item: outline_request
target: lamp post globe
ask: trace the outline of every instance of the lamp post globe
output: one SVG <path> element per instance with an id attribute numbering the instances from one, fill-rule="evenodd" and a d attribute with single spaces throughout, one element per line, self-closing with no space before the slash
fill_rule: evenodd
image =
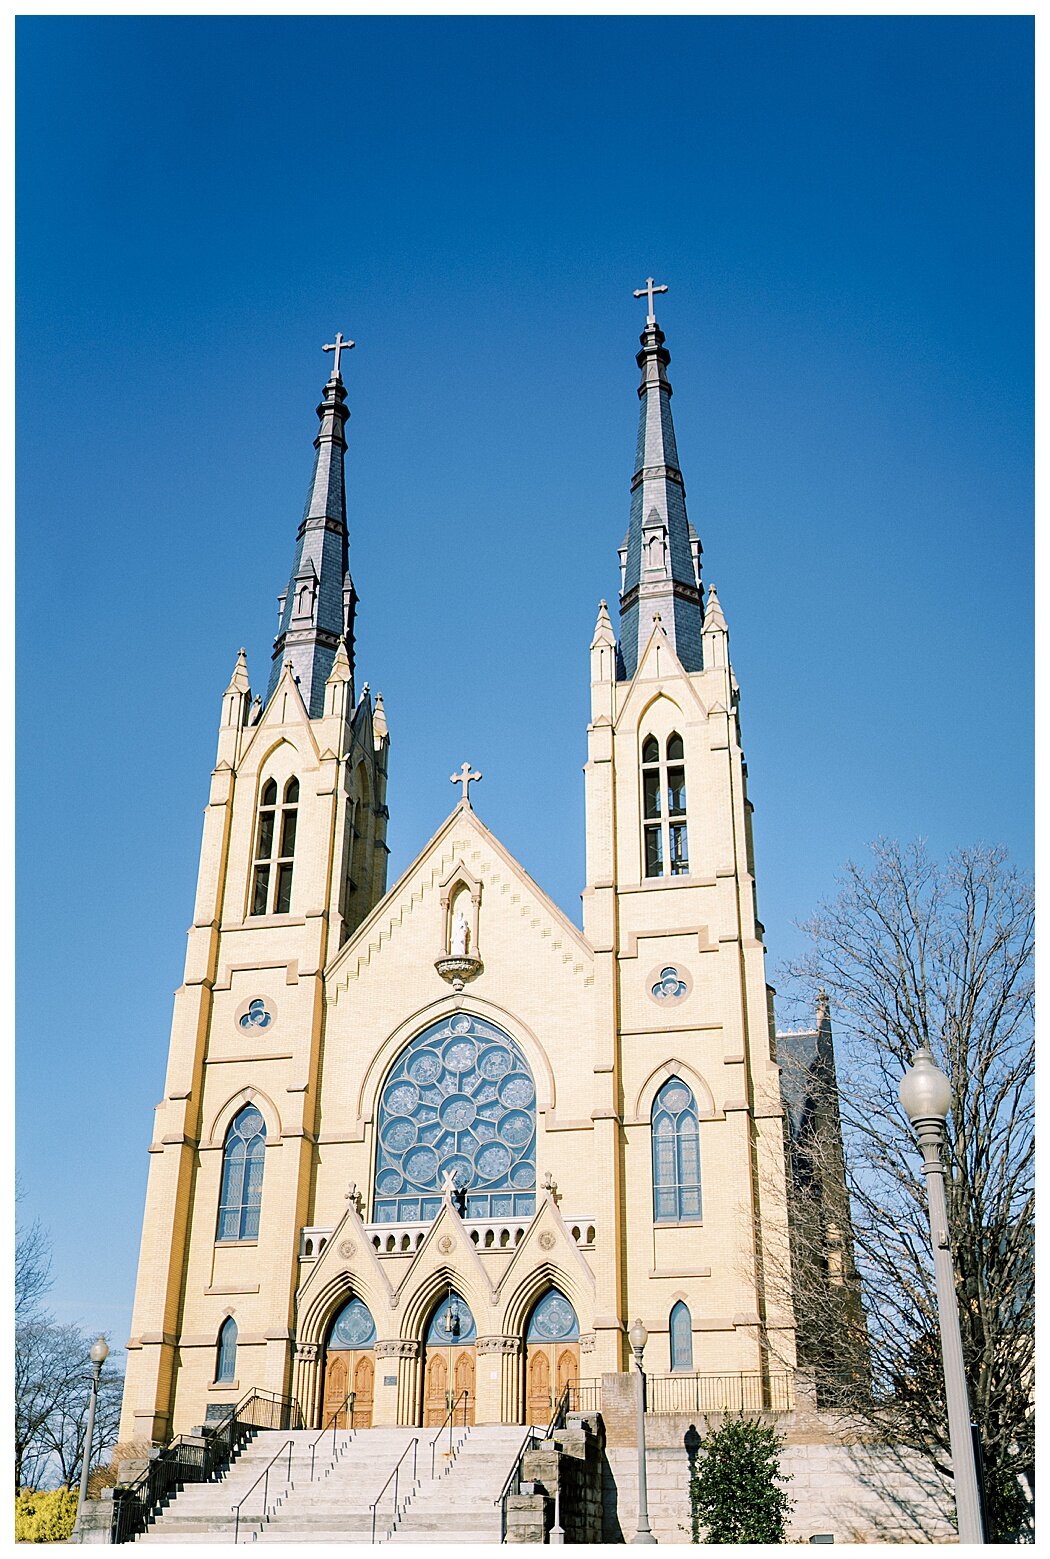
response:
<path id="1" fill-rule="evenodd" d="M 657 1540 L 652 1533 L 649 1522 L 647 1499 L 646 1450 L 645 1431 L 645 1379 L 643 1365 L 644 1348 L 648 1339 L 648 1331 L 639 1317 L 631 1326 L 628 1332 L 628 1338 L 637 1367 L 636 1417 L 638 1456 L 638 1510 L 635 1536 L 630 1540 L 636 1544 L 655 1544 Z"/>
<path id="2" fill-rule="evenodd" d="M 947 1117 L 951 1102 L 951 1087 L 949 1079 L 937 1065 L 929 1049 L 923 1046 L 916 1052 L 912 1066 L 906 1070 L 899 1087 L 900 1102 L 912 1123 L 916 1124 L 921 1120 L 938 1120 L 943 1124 Z"/>
<path id="3" fill-rule="evenodd" d="M 923 1157 L 922 1169 L 926 1182 L 948 1425 L 960 1543 L 981 1543 L 985 1541 L 977 1480 L 956 1288 L 956 1276 L 950 1242 L 941 1145 L 952 1098 L 951 1081 L 939 1067 L 925 1044 L 918 1049 L 899 1086 L 899 1100 L 912 1125 Z"/>
<path id="4" fill-rule="evenodd" d="M 107 1343 L 104 1336 L 100 1335 L 90 1350 L 90 1357 L 93 1364 L 100 1366 L 103 1364 L 108 1356 L 109 1350 Z"/>

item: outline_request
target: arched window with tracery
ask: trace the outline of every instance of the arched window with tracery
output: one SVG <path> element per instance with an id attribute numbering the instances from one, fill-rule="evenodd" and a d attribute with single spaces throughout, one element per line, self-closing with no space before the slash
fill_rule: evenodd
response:
<path id="1" fill-rule="evenodd" d="M 663 751 L 656 736 L 648 735 L 642 743 L 642 791 L 644 872 L 647 878 L 687 874 L 689 868 L 684 741 L 676 731 L 667 738 Z"/>
<path id="2" fill-rule="evenodd" d="M 680 1078 L 672 1077 L 663 1084 L 654 1101 L 652 1115 L 652 1135 L 654 1215 L 655 1222 L 679 1222 L 697 1220 L 701 1217 L 701 1186 L 697 1110 L 692 1092 Z"/>
<path id="3" fill-rule="evenodd" d="M 461 1196 L 466 1218 L 531 1216 L 535 1210 L 536 1089 L 528 1063 L 514 1040 L 491 1022 L 461 1013 L 428 1026 L 398 1057 L 383 1088 L 379 1105 L 373 1215 L 376 1222 L 430 1221 L 438 1215 L 447 1175 Z"/>
<path id="4" fill-rule="evenodd" d="M 279 799 L 278 785 L 274 779 L 268 780 L 262 789 L 256 832 L 251 915 L 285 914 L 290 912 L 300 782 L 293 776 L 287 782 Z"/>
<path id="5" fill-rule="evenodd" d="M 678 1300 L 672 1308 L 669 1320 L 670 1346 L 670 1365 L 672 1372 L 690 1372 L 693 1368 L 692 1323 L 690 1311 L 684 1302 Z"/>
<path id="6" fill-rule="evenodd" d="M 238 1113 L 227 1131 L 223 1154 L 223 1169 L 217 1232 L 218 1242 L 258 1239 L 265 1152 L 265 1125 L 260 1111 L 253 1105 L 248 1104 Z"/>
<path id="7" fill-rule="evenodd" d="M 220 1330 L 216 1353 L 215 1383 L 233 1383 L 236 1378 L 236 1361 L 238 1328 L 231 1315 L 225 1321 Z"/>

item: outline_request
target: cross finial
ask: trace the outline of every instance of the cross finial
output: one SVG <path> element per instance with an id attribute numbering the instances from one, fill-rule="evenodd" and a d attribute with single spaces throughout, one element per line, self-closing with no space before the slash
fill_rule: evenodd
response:
<path id="1" fill-rule="evenodd" d="M 333 343 L 323 345 L 324 352 L 334 351 L 334 359 L 333 376 L 337 378 L 340 374 L 340 355 L 342 351 L 354 349 L 355 341 L 343 339 L 341 332 L 337 332 Z"/>
<path id="2" fill-rule="evenodd" d="M 658 286 L 654 285 L 654 280 L 650 275 L 644 288 L 634 290 L 633 295 L 636 299 L 647 295 L 648 303 L 647 324 L 652 325 L 656 323 L 654 308 L 654 293 L 667 293 L 669 287 L 665 284 Z"/>
<path id="3" fill-rule="evenodd" d="M 460 784 L 462 788 L 462 802 L 469 806 L 469 786 L 471 782 L 480 781 L 483 776 L 479 771 L 471 771 L 469 763 L 465 762 L 461 766 L 460 771 L 450 776 L 450 782 Z"/>

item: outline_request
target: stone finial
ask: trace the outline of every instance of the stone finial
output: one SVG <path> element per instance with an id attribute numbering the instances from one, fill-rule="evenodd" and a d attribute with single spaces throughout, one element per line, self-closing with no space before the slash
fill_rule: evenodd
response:
<path id="1" fill-rule="evenodd" d="M 592 650 L 605 646 L 611 646 L 615 644 L 615 638 L 608 610 L 607 603 L 603 598 L 600 602 L 594 632 L 590 646 Z"/>
<path id="2" fill-rule="evenodd" d="M 725 617 L 720 603 L 715 585 L 712 583 L 707 586 L 707 603 L 703 623 L 703 629 L 705 633 L 720 631 L 724 633 L 728 631 Z"/>
<path id="3" fill-rule="evenodd" d="M 373 711 L 373 732 L 375 741 L 377 745 L 387 738 L 389 734 L 383 699 L 381 692 L 377 692 L 375 705 Z"/>
<path id="4" fill-rule="evenodd" d="M 351 682 L 353 673 L 344 644 L 340 642 L 337 648 L 330 673 L 326 679 L 328 683 Z"/>

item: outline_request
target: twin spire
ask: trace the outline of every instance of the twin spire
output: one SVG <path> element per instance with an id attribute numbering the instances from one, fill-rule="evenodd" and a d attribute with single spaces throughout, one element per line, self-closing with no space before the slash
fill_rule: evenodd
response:
<path id="1" fill-rule="evenodd" d="M 650 279 L 633 296 L 647 299 L 647 316 L 637 360 L 641 373 L 639 423 L 628 532 L 621 549 L 620 631 L 617 658 L 618 680 L 632 679 L 657 617 L 686 672 L 702 670 L 704 617 L 699 538 L 688 520 L 670 405 L 672 391 L 666 371 L 671 358 L 654 312 L 654 295 L 669 290 Z M 349 571 L 344 464 L 348 411 L 339 357 L 355 345 L 340 333 L 322 350 L 334 353 L 332 371 L 316 411 L 321 425 L 315 441 L 316 455 L 287 588 L 279 600 L 279 621 L 266 700 L 272 696 L 286 661 L 290 661 L 311 719 L 323 714 L 325 684 L 341 646 L 353 673 L 356 593 Z"/>

